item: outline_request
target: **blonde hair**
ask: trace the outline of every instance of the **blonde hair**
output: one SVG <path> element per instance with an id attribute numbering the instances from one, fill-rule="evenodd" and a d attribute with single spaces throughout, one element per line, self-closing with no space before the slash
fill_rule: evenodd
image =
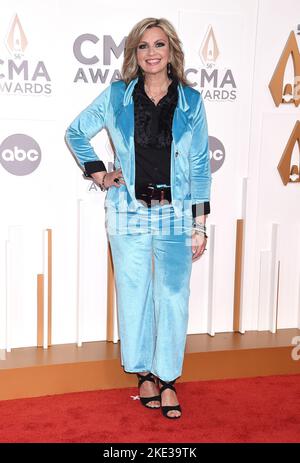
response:
<path id="1" fill-rule="evenodd" d="M 149 17 L 138 22 L 132 29 L 127 37 L 125 44 L 124 57 L 121 74 L 122 74 L 122 79 L 128 84 L 133 79 L 137 77 L 139 73 L 139 66 L 138 66 L 136 53 L 137 47 L 146 29 L 154 27 L 160 27 L 168 37 L 170 50 L 170 57 L 169 61 L 172 66 L 172 72 L 183 85 L 191 85 L 186 78 L 184 74 L 184 55 L 181 42 L 173 25 L 165 18 L 153 18 Z"/>

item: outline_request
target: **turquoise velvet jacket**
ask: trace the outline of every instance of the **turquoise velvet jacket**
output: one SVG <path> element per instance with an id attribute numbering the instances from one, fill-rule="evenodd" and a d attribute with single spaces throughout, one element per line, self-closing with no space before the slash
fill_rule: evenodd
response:
<path id="1" fill-rule="evenodd" d="M 106 206 L 113 205 L 117 210 L 125 193 L 127 202 L 130 202 L 130 210 L 136 210 L 142 206 L 135 197 L 135 161 L 134 138 L 134 105 L 132 95 L 133 89 L 139 78 L 135 78 L 127 86 L 122 80 L 111 83 L 91 104 L 78 115 L 68 128 L 66 132 L 66 140 L 80 165 L 84 170 L 84 163 L 91 161 L 100 161 L 90 142 L 91 138 L 104 128 L 108 131 L 115 151 L 115 169 L 121 168 L 126 185 L 121 185 L 120 188 L 110 187 L 106 195 Z M 188 86 L 183 86 L 179 81 L 178 86 L 178 100 L 173 119 L 172 130 L 173 141 L 171 147 L 171 170 L 170 174 L 172 202 L 174 209 L 175 215 L 179 216 L 187 209 L 191 210 L 191 205 L 210 201 L 211 175 L 206 114 L 201 94 L 196 90 Z"/>

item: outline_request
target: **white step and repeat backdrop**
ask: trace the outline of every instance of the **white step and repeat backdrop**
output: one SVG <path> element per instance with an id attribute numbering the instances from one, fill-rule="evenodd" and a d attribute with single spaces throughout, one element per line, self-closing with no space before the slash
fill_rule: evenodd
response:
<path id="1" fill-rule="evenodd" d="M 277 167 L 300 113 L 300 107 L 293 102 L 276 106 L 268 86 L 291 31 L 295 32 L 296 41 L 300 44 L 297 26 L 300 21 L 300 0 L 212 0 L 200 2 L 196 0 L 165 2 L 154 0 L 147 4 L 135 0 L 121 1 L 4 0 L 1 5 L 0 28 L 0 282 L 0 348 L 4 348 L 9 340 L 10 347 L 36 346 L 37 326 L 37 274 L 45 272 L 47 244 L 45 231 L 51 228 L 53 241 L 52 340 L 54 344 L 76 342 L 79 304 L 81 309 L 80 329 L 83 341 L 106 340 L 107 244 L 104 222 L 104 194 L 90 181 L 85 179 L 64 142 L 65 129 L 76 115 L 85 107 L 112 81 L 118 79 L 122 63 L 125 37 L 136 22 L 145 17 L 167 17 L 177 29 L 184 45 L 186 76 L 203 95 L 207 112 L 210 140 L 212 175 L 211 212 L 206 223 L 215 233 L 213 266 L 208 252 L 193 265 L 191 288 L 189 333 L 206 333 L 213 322 L 213 332 L 233 331 L 233 319 L 236 219 L 245 218 L 245 233 L 241 309 L 241 330 L 274 330 L 274 294 L 278 292 L 277 328 L 299 327 L 300 283 L 300 197 L 299 176 L 284 186 Z M 92 140 L 97 152 L 108 168 L 112 169 L 113 155 L 106 133 L 102 132 Z M 294 61 L 300 66 L 299 49 L 294 47 L 285 67 L 284 84 L 294 82 Z M 299 166 L 299 143 L 294 146 L 292 164 Z"/>

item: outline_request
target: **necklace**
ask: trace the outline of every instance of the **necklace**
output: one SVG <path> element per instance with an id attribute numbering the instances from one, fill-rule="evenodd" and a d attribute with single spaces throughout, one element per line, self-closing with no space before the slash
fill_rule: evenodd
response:
<path id="1" fill-rule="evenodd" d="M 160 99 L 167 93 L 170 83 L 168 83 L 167 88 L 165 90 L 161 91 L 156 95 L 151 94 L 151 93 L 147 85 L 146 83 L 145 85 L 145 90 L 151 101 L 155 104 L 157 99 L 159 100 Z"/>

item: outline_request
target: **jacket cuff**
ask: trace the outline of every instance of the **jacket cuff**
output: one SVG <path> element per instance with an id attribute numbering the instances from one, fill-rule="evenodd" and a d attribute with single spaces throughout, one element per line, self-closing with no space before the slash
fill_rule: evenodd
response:
<path id="1" fill-rule="evenodd" d="M 210 203 L 211 202 L 207 201 L 206 202 L 194 204 L 192 206 L 192 212 L 193 218 L 203 215 L 206 215 L 210 213 Z"/>
<path id="2" fill-rule="evenodd" d="M 84 174 L 86 177 L 90 177 L 91 174 L 96 172 L 107 171 L 105 165 L 102 161 L 98 160 L 96 161 L 92 161 L 86 162 L 84 163 L 84 167 L 85 171 Z"/>

